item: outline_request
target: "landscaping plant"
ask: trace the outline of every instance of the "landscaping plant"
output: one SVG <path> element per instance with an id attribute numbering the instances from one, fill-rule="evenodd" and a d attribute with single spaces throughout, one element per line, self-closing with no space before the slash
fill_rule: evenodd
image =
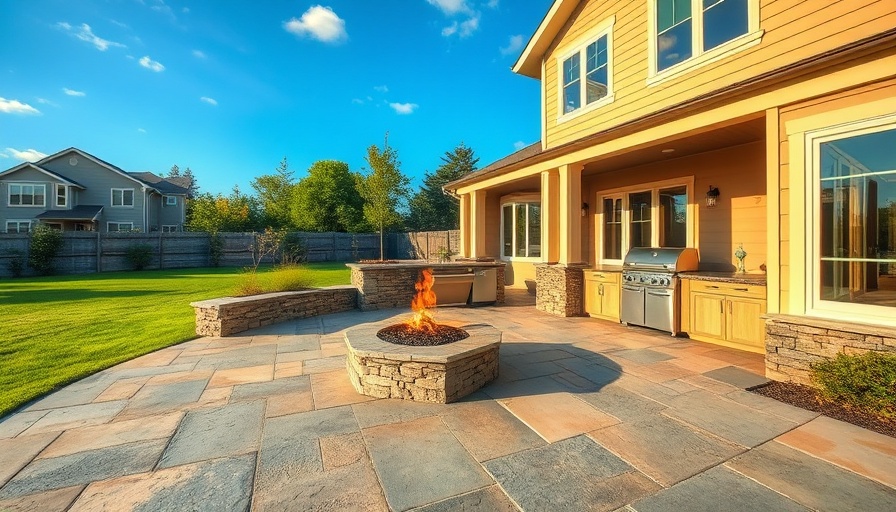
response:
<path id="1" fill-rule="evenodd" d="M 870 411 L 888 418 L 896 419 L 896 353 L 883 353 L 870 351 L 860 355 L 837 354 L 836 358 L 815 363 L 812 368 L 812 378 L 819 386 L 823 396 L 830 400 L 840 401 L 850 406 Z"/>
<path id="2" fill-rule="evenodd" d="M 224 253 L 224 241 L 222 236 L 217 232 L 210 233 L 209 246 L 209 257 L 210 263 L 214 268 L 219 266 Z"/>
<path id="3" fill-rule="evenodd" d="M 137 271 L 145 269 L 151 263 L 153 248 L 147 244 L 137 244 L 128 247 L 125 252 L 125 258 L 132 268 Z"/>
<path id="4" fill-rule="evenodd" d="M 28 265 L 41 275 L 51 275 L 55 269 L 54 259 L 58 254 L 62 248 L 63 242 L 61 231 L 52 229 L 48 226 L 39 223 L 32 231 L 30 236 L 29 249 Z"/>
<path id="5" fill-rule="evenodd" d="M 20 277 L 23 275 L 25 267 L 25 259 L 23 251 L 16 249 L 10 249 L 6 251 L 9 258 L 7 262 L 7 267 L 10 273 L 14 277 Z"/>

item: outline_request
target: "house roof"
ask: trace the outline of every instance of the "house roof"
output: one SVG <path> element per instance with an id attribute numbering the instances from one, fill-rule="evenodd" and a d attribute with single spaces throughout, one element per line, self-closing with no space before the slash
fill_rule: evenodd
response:
<path id="1" fill-rule="evenodd" d="M 142 181 L 116 166 L 97 157 L 75 147 L 71 147 L 44 158 L 35 163 L 39 165 L 58 158 L 69 153 L 75 153 L 82 157 L 125 177 L 134 181 L 144 186 L 155 189 L 151 184 Z"/>
<path id="2" fill-rule="evenodd" d="M 181 177 L 163 178 L 151 172 L 130 172 L 129 175 L 155 188 L 163 194 L 168 195 L 187 195 L 189 192 L 189 178 Z"/>
<path id="3" fill-rule="evenodd" d="M 0 173 L 0 178 L 26 168 L 31 168 L 50 176 L 68 185 L 76 187 L 81 189 L 85 189 L 85 187 L 74 181 L 42 167 L 31 162 L 25 162 Z"/>
<path id="4" fill-rule="evenodd" d="M 511 69 L 516 73 L 534 78 L 540 79 L 542 69 L 541 65 L 543 56 L 579 4 L 581 0 L 555 0 L 529 41 L 518 59 Z"/>
<path id="5" fill-rule="evenodd" d="M 102 205 L 79 205 L 67 210 L 48 210 L 36 216 L 35 219 L 46 220 L 80 220 L 93 221 L 97 220 L 103 209 Z"/>

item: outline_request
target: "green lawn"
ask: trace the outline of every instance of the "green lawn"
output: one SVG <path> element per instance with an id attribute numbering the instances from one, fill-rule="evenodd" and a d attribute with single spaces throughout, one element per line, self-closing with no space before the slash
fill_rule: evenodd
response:
<path id="1" fill-rule="evenodd" d="M 240 270 L 235 268 L 205 268 L 112 273 L 16 279 L 0 279 L 0 417 L 19 406 L 64 385 L 129 359 L 194 338 L 194 313 L 189 302 L 231 295 L 237 282 Z M 350 270 L 341 263 L 308 264 L 312 277 L 312 286 L 318 287 L 350 283 Z"/>

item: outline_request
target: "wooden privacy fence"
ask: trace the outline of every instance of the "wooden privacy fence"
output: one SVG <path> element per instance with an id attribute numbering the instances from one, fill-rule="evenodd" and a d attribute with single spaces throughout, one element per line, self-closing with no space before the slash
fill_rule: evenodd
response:
<path id="1" fill-rule="evenodd" d="M 153 257 L 148 269 L 206 267 L 211 265 L 209 248 L 210 234 L 202 232 L 160 233 L 128 233 L 64 232 L 62 249 L 55 261 L 57 274 L 75 274 L 132 269 L 125 256 L 127 249 L 138 244 L 150 246 Z M 380 258 L 380 236 L 376 233 L 324 233 L 298 232 L 299 236 L 307 250 L 307 262 L 337 261 L 347 262 Z M 459 231 L 414 233 L 389 233 L 386 237 L 386 257 L 392 259 L 439 259 L 439 247 L 449 248 L 457 253 Z M 252 264 L 256 233 L 218 233 L 223 242 L 223 252 L 219 266 L 247 266 Z M 0 277 L 11 277 L 10 262 L 17 257 L 28 258 L 29 234 L 0 234 Z"/>

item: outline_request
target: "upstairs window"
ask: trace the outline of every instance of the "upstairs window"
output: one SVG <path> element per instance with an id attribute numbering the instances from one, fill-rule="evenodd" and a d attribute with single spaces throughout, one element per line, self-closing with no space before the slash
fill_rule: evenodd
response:
<path id="1" fill-rule="evenodd" d="M 37 184 L 11 183 L 9 186 L 8 205 L 11 206 L 36 207 L 46 207 L 46 197 L 45 199 L 46 189 L 44 184 Z"/>
<path id="2" fill-rule="evenodd" d="M 64 184 L 55 184 L 56 192 L 56 207 L 66 207 L 68 202 L 67 199 L 68 199 L 67 188 Z"/>
<path id="3" fill-rule="evenodd" d="M 111 206 L 116 207 L 134 207 L 134 189 L 125 189 L 113 188 L 111 191 Z"/>
<path id="4" fill-rule="evenodd" d="M 165 196 L 165 205 L 168 206 L 176 206 L 177 204 L 177 197 L 175 196 Z"/>
<path id="5" fill-rule="evenodd" d="M 651 76 L 671 68 L 691 68 L 685 62 L 690 62 L 696 66 L 718 59 L 751 43 L 758 43 L 760 36 L 758 18 L 759 0 L 650 0 L 651 39 L 650 52 L 652 61 Z M 745 37 L 751 33 L 757 37 Z"/>
<path id="6" fill-rule="evenodd" d="M 595 36 L 560 59 L 561 86 L 560 93 L 560 118 L 571 117 L 606 103 L 612 101 L 612 24 L 616 18 L 611 18 L 599 26 Z"/>

